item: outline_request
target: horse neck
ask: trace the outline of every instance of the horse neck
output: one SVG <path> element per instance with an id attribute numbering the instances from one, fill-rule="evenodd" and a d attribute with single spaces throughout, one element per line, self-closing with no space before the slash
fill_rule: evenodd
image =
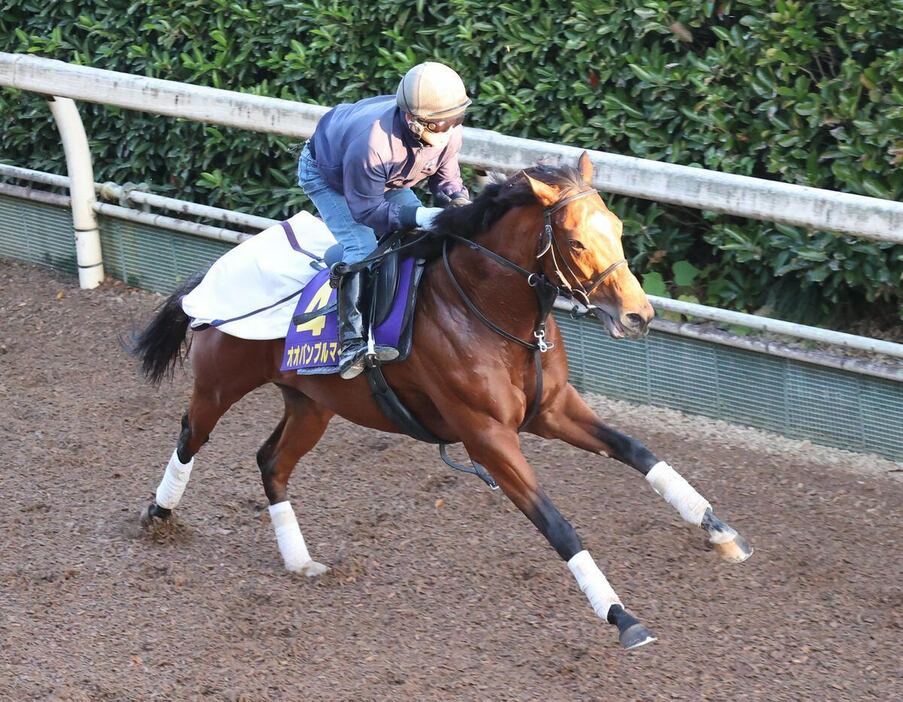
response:
<path id="1" fill-rule="evenodd" d="M 532 272 L 541 270 L 536 258 L 543 223 L 538 208 L 526 207 L 509 211 L 486 232 L 474 237 L 474 241 L 523 268 Z M 520 274 L 509 269 L 481 254 L 482 259 L 490 262 L 495 269 L 519 276 Z"/>
<path id="2" fill-rule="evenodd" d="M 455 276 L 470 299 L 494 322 L 505 325 L 512 333 L 519 327 L 524 339 L 528 338 L 536 319 L 537 307 L 536 295 L 523 274 L 502 264 L 483 253 L 459 244 L 451 254 L 450 263 Z M 542 269 L 536 258 L 542 219 L 538 209 L 530 207 L 513 210 L 504 216 L 488 231 L 475 237 L 474 241 L 527 271 L 538 272 Z M 449 299 L 459 306 L 465 306 L 454 290 L 449 290 Z"/>

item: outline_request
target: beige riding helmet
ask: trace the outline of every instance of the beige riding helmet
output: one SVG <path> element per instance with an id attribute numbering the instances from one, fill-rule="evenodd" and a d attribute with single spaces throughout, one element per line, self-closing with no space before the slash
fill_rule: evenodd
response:
<path id="1" fill-rule="evenodd" d="M 468 97 L 462 80 L 454 70 L 444 64 L 436 62 L 425 62 L 412 67 L 400 81 L 396 95 L 397 106 L 403 111 L 421 119 L 434 119 L 439 120 L 457 115 L 463 112 L 472 102 Z"/>

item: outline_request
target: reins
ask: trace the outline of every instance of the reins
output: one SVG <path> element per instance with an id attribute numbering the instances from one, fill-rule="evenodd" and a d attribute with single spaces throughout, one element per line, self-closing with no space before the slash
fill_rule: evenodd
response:
<path id="1" fill-rule="evenodd" d="M 552 260 L 552 264 L 559 281 L 557 285 L 540 273 L 530 271 L 478 243 L 455 234 L 448 234 L 443 243 L 443 264 L 452 284 L 465 306 L 489 329 L 500 336 L 530 350 L 545 352 L 554 347 L 545 342 L 545 323 L 557 296 L 561 294 L 578 298 L 590 311 L 594 307 L 588 298 L 613 272 L 626 263 L 626 258 L 616 261 L 590 281 L 590 288 L 586 289 L 558 249 L 552 224 L 552 216 L 572 201 L 597 193 L 594 188 L 587 188 L 560 199 L 543 211 L 544 223 L 538 247 L 537 260 L 548 254 Z M 536 342 L 525 341 L 502 328 L 487 318 L 467 295 L 452 271 L 448 254 L 448 239 L 453 239 L 525 277 L 537 296 L 539 312 L 533 333 Z M 559 257 L 576 285 L 571 284 L 561 269 Z"/>
<path id="2" fill-rule="evenodd" d="M 481 245 L 458 235 L 449 235 L 472 249 L 484 254 L 502 265 L 523 275 L 537 296 L 538 308 L 537 320 L 533 332 L 535 343 L 523 340 L 498 326 L 486 317 L 468 296 L 454 275 L 448 257 L 448 237 L 443 243 L 443 261 L 445 269 L 456 291 L 467 308 L 486 326 L 492 331 L 502 337 L 532 351 L 536 376 L 535 381 L 535 391 L 533 401 L 519 428 L 520 431 L 529 424 L 539 411 L 543 390 L 543 376 L 541 354 L 555 347 L 545 342 L 545 324 L 559 293 L 559 288 L 547 280 L 545 276 L 527 270 Z"/>
<path id="3" fill-rule="evenodd" d="M 555 301 L 560 294 L 583 298 L 582 302 L 590 309 L 594 308 L 588 297 L 618 268 L 626 263 L 626 259 L 615 262 L 590 281 L 590 289 L 586 290 L 557 248 L 552 225 L 552 216 L 572 201 L 597 193 L 594 188 L 588 188 L 557 200 L 552 206 L 544 208 L 544 225 L 541 232 L 536 261 L 550 253 L 553 266 L 560 283 L 556 285 L 543 274 L 528 270 L 482 245 L 459 235 L 450 234 L 444 239 L 442 252 L 444 268 L 456 291 L 468 310 L 485 326 L 501 337 L 534 352 L 534 364 L 536 372 L 536 389 L 531 406 L 519 428 L 520 431 L 529 424 L 539 411 L 543 393 L 543 376 L 541 354 L 555 348 L 545 341 L 546 323 Z M 534 342 L 526 341 L 502 328 L 487 318 L 466 293 L 452 271 L 448 253 L 448 239 L 453 239 L 524 277 L 537 296 L 538 312 L 533 331 Z M 557 262 L 560 256 L 578 289 L 569 283 Z"/>
<path id="4" fill-rule="evenodd" d="M 550 282 L 542 275 L 529 271 L 483 246 L 466 238 L 451 234 L 443 241 L 443 264 L 454 288 L 465 305 L 482 323 L 495 333 L 527 349 L 545 352 L 551 348 L 545 341 L 545 321 L 559 292 L 559 288 Z M 533 332 L 536 342 L 526 341 L 505 330 L 488 319 L 468 296 L 452 271 L 448 255 L 448 238 L 453 238 L 466 246 L 487 256 L 504 266 L 521 274 L 527 279 L 527 283 L 535 291 L 539 305 L 539 313 Z"/>

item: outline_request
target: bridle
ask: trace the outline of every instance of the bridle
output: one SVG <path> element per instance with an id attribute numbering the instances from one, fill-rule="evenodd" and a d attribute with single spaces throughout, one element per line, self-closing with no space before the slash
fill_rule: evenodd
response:
<path id="1" fill-rule="evenodd" d="M 587 188 L 561 198 L 551 206 L 544 209 L 544 226 L 540 242 L 540 252 L 537 256 L 537 260 L 548 253 L 551 257 L 552 264 L 559 281 L 559 288 L 565 291 L 566 296 L 577 298 L 589 311 L 596 307 L 590 302 L 589 298 L 608 277 L 616 270 L 627 263 L 626 258 L 616 261 L 589 281 L 589 289 L 585 288 L 576 274 L 562 255 L 555 240 L 551 221 L 554 214 L 573 201 L 589 195 L 599 193 L 595 188 Z M 559 257 L 577 286 L 572 286 L 562 271 L 558 261 Z"/>
<path id="2" fill-rule="evenodd" d="M 558 248 L 552 224 L 553 215 L 575 200 L 598 193 L 597 189 L 589 187 L 564 196 L 543 210 L 544 225 L 539 237 L 537 262 L 547 255 L 551 257 L 552 267 L 557 278 L 557 283 L 550 280 L 543 274 L 528 270 L 474 241 L 454 234 L 449 234 L 443 243 L 443 264 L 452 284 L 467 308 L 486 326 L 496 334 L 525 348 L 544 353 L 554 347 L 545 342 L 545 324 L 556 298 L 560 295 L 577 299 L 590 311 L 596 308 L 588 299 L 616 270 L 627 263 L 626 259 L 617 260 L 589 281 L 589 289 L 585 287 Z M 466 246 L 485 255 L 503 266 L 515 271 L 524 276 L 537 295 L 539 313 L 532 333 L 537 342 L 526 341 L 508 332 L 487 318 L 467 295 L 452 271 L 448 255 L 448 239 L 453 239 Z M 573 285 L 561 269 L 559 258 L 573 281 Z"/>
<path id="3" fill-rule="evenodd" d="M 445 270 L 456 291 L 467 308 L 479 321 L 496 334 L 534 352 L 534 363 L 536 371 L 536 386 L 532 403 L 519 428 L 519 432 L 539 413 L 543 389 L 543 376 L 541 355 L 555 347 L 545 341 L 546 322 L 556 300 L 559 295 L 577 298 L 590 310 L 596 307 L 589 302 L 589 297 L 613 272 L 626 263 L 626 259 L 616 261 L 591 280 L 589 289 L 585 288 L 558 249 L 552 225 L 552 216 L 572 201 L 597 193 L 596 189 L 590 187 L 562 197 L 543 211 L 544 224 L 539 236 L 537 262 L 547 255 L 552 257 L 552 265 L 559 282 L 550 281 L 544 274 L 528 270 L 478 243 L 459 235 L 449 234 L 443 242 L 443 262 Z M 537 297 L 538 311 L 533 331 L 534 342 L 526 341 L 505 330 L 487 318 L 465 292 L 451 269 L 448 253 L 448 239 L 453 239 L 475 251 L 480 252 L 503 266 L 524 276 Z M 559 257 L 576 285 L 570 284 L 558 261 Z"/>

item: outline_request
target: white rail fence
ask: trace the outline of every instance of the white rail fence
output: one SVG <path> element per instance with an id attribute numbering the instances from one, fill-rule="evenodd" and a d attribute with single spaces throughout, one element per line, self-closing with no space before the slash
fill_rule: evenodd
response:
<path id="1" fill-rule="evenodd" d="M 674 165 L 595 151 L 589 152 L 595 168 L 594 185 L 600 190 L 752 218 L 796 225 L 903 245 L 903 203 Z M 303 138 L 310 136 L 327 107 L 293 102 L 67 64 L 55 60 L 0 52 L 0 85 L 54 96 L 74 99 L 267 133 Z M 120 206 L 129 203 L 209 218 L 227 224 L 260 229 L 270 225 L 272 220 L 167 198 L 112 184 L 96 185 L 88 167 L 87 187 L 107 198 L 119 200 L 120 205 L 91 201 L 95 212 L 221 240 L 239 242 L 248 234 Z M 679 301 L 652 297 L 653 307 L 701 319 L 725 322 L 838 347 L 882 354 L 893 360 L 903 358 L 903 345 Z M 539 159 L 560 163 L 574 163 L 583 149 L 506 136 L 485 130 L 466 128 L 461 160 L 466 164 L 507 173 L 531 165 Z M 871 372 L 863 361 L 816 354 L 770 342 L 747 340 L 662 320 L 657 323 L 662 330 L 763 352 L 903 380 L 900 363 Z M 86 190 L 84 167 L 70 178 L 0 164 L 0 176 L 76 190 L 75 179 L 79 179 L 81 198 Z M 61 204 L 64 198 L 14 185 L 0 184 L 0 192 Z M 59 123 L 65 144 L 67 139 L 63 124 Z"/>
<path id="2" fill-rule="evenodd" d="M 595 151 L 589 151 L 595 168 L 594 186 L 604 191 L 757 219 L 779 222 L 903 244 L 903 203 L 771 181 Z M 35 92 L 232 127 L 299 138 L 309 137 L 327 107 L 198 86 L 74 65 L 38 57 L 0 52 L 0 85 Z M 503 135 L 482 129 L 466 128 L 461 160 L 467 164 L 491 170 L 511 171 L 533 165 L 539 157 L 575 164 L 582 149 Z"/>

